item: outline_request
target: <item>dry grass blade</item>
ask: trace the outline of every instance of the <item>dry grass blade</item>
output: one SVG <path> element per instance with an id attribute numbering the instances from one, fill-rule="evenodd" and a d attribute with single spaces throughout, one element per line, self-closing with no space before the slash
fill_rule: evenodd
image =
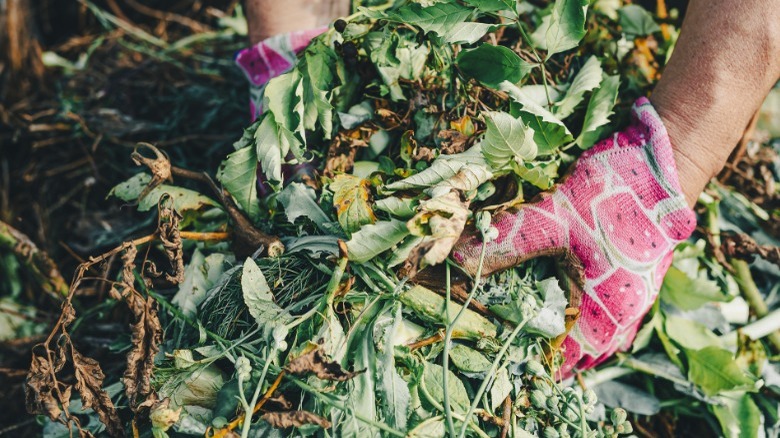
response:
<path id="1" fill-rule="evenodd" d="M 68 290 L 68 286 L 56 265 L 46 253 L 40 249 L 24 234 L 4 222 L 0 221 L 0 248 L 5 247 L 10 249 L 16 255 L 18 260 L 25 261 L 28 270 L 44 291 L 56 299 L 61 300 L 63 296 L 67 294 Z"/>
<path id="2" fill-rule="evenodd" d="M 323 380 L 346 381 L 365 371 L 352 372 L 348 372 L 342 368 L 339 363 L 329 360 L 322 349 L 317 348 L 292 360 L 285 369 L 288 373 L 296 375 L 306 374 L 310 373 Z"/>

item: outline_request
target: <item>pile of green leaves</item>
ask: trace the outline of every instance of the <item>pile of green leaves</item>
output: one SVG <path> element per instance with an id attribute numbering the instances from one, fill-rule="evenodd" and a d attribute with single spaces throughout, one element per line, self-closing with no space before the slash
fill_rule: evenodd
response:
<path id="1" fill-rule="evenodd" d="M 446 258 L 469 222 L 486 239 L 493 238 L 489 211 L 517 204 L 552 186 L 578 155 L 623 123 L 627 107 L 657 80 L 656 70 L 672 50 L 677 31 L 668 23 L 663 30 L 645 8 L 616 1 L 556 0 L 542 4 L 509 0 L 421 0 L 359 11 L 310 43 L 291 71 L 271 80 L 264 90 L 264 114 L 246 130 L 216 176 L 252 224 L 284 241 L 286 252 L 278 257 L 236 257 L 225 244 L 191 244 L 184 282 L 176 291 L 148 292 L 162 307 L 166 339 L 157 361 L 154 384 L 159 398 L 170 400 L 150 412 L 153 436 L 179 435 L 304 436 L 618 436 L 634 429 L 625 412 L 698 416 L 706 404 L 711 422 L 727 436 L 756 435 L 777 426 L 777 364 L 767 364 L 768 350 L 764 341 L 738 335 L 734 328 L 749 319 L 728 319 L 727 305 L 750 280 L 758 296 L 775 300 L 778 271 L 764 266 L 760 288 L 748 272 L 725 269 L 700 240 L 680 247 L 658 303 L 631 351 L 583 378 L 585 384 L 555 382 L 560 336 L 566 334 L 566 294 L 557 281 L 554 261 L 538 260 L 481 281 L 471 280 L 467 300 L 479 306 L 463 306 L 452 299 L 454 278 L 466 276 Z M 138 199 L 151 177 L 140 175 L 115 188 L 114 195 L 150 210 L 161 193 L 170 194 L 189 231 L 224 230 L 228 217 L 220 203 L 195 191 L 165 184 Z M 735 203 L 741 219 L 761 228 L 761 208 L 722 186 L 718 196 L 705 199 L 707 227 L 721 227 L 723 204 Z M 413 282 L 414 275 L 432 265 L 443 266 L 445 289 L 434 291 Z M 259 413 L 252 422 L 241 420 L 260 403 Z"/>

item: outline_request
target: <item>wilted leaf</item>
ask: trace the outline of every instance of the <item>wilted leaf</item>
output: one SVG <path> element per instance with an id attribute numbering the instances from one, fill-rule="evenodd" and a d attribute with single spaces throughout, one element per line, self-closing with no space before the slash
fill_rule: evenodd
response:
<path id="1" fill-rule="evenodd" d="M 123 427 L 112 401 L 108 395 L 102 388 L 103 383 L 105 376 L 98 362 L 88 357 L 84 356 L 74 348 L 71 348 L 71 356 L 74 374 L 76 381 L 75 386 L 81 398 L 82 404 L 85 408 L 91 408 L 97 413 L 100 419 L 106 426 L 109 433 L 113 436 L 124 436 Z"/>
<path id="2" fill-rule="evenodd" d="M 241 279 L 241 284 L 243 299 L 250 313 L 259 326 L 263 327 L 280 325 L 288 323 L 291 318 L 289 314 L 276 304 L 270 287 L 263 273 L 252 258 L 248 257 L 244 263 Z"/>
<path id="3" fill-rule="evenodd" d="M 163 184 L 157 186 L 141 199 L 137 199 L 144 189 L 151 180 L 151 175 L 144 173 L 139 173 L 126 181 L 117 185 L 109 192 L 109 196 L 113 195 L 122 200 L 128 202 L 138 201 L 138 210 L 143 212 L 157 207 L 160 197 L 167 193 L 170 195 L 174 203 L 174 208 L 179 212 L 199 210 L 205 207 L 215 207 L 219 205 L 216 201 L 195 191 L 180 187 Z"/>
<path id="4" fill-rule="evenodd" d="M 300 217 L 305 217 L 311 220 L 317 227 L 326 232 L 330 231 L 328 225 L 330 221 L 329 217 L 325 214 L 316 200 L 314 190 L 302 183 L 295 182 L 288 185 L 285 189 L 280 192 L 277 198 L 280 203 L 284 206 L 285 215 L 290 223 L 295 223 L 296 219 Z"/>
<path id="5" fill-rule="evenodd" d="M 357 231 L 364 225 L 376 222 L 376 218 L 369 203 L 369 193 L 370 181 L 352 175 L 342 174 L 337 175 L 329 187 L 333 192 L 333 202 L 339 222 L 343 230 L 349 233 Z"/>
<path id="6" fill-rule="evenodd" d="M 450 191 L 443 195 L 421 202 L 416 215 L 406 223 L 411 235 L 423 237 L 422 241 L 412 250 L 408 258 L 407 270 L 410 277 L 414 276 L 418 270 L 441 263 L 446 259 L 462 233 L 469 215 L 468 202 L 462 201 L 459 193 L 455 191 Z"/>
<path id="7" fill-rule="evenodd" d="M 331 428 L 331 423 L 326 419 L 312 412 L 299 410 L 300 411 L 278 412 L 268 412 L 263 414 L 261 418 L 269 423 L 273 428 L 278 428 L 301 427 L 305 425 L 316 425 L 326 429 Z"/>
<path id="8" fill-rule="evenodd" d="M 287 372 L 296 375 L 303 375 L 312 374 L 319 378 L 325 380 L 339 381 L 341 382 L 350 380 L 365 371 L 349 372 L 343 369 L 340 364 L 329 359 L 321 348 L 316 349 L 297 357 L 289 362 L 285 368 Z"/>

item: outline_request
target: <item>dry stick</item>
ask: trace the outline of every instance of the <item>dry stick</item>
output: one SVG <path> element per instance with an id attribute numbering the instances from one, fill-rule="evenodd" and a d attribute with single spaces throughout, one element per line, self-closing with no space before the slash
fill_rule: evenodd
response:
<path id="1" fill-rule="evenodd" d="M 0 247 L 4 247 L 11 250 L 20 262 L 25 264 L 27 268 L 37 282 L 41 286 L 42 290 L 56 299 L 61 300 L 68 292 L 68 285 L 60 273 L 56 265 L 43 250 L 41 250 L 23 233 L 17 230 L 4 222 L 0 221 Z"/>
<path id="2" fill-rule="evenodd" d="M 727 164 L 717 178 L 721 182 L 727 181 L 737 167 L 742 158 L 746 152 L 747 146 L 751 139 L 755 130 L 759 116 L 760 110 L 753 115 L 744 133 L 737 146 L 731 154 L 727 163 Z"/>

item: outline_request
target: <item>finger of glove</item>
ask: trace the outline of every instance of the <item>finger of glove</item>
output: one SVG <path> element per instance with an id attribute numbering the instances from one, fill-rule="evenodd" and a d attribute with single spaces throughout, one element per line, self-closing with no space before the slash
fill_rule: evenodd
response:
<path id="1" fill-rule="evenodd" d="M 566 251 L 568 243 L 566 224 L 561 221 L 561 216 L 556 214 L 556 207 L 551 196 L 547 196 L 538 202 L 523 205 L 516 209 L 500 212 L 493 217 L 492 224 L 498 231 L 498 237 L 484 244 L 484 261 L 482 266 L 481 275 L 488 275 L 515 266 L 524 261 L 537 257 L 558 255 Z M 479 269 L 479 263 L 483 248 L 483 241 L 481 235 L 473 229 L 463 235 L 453 249 L 453 259 L 471 275 L 475 275 Z"/>

